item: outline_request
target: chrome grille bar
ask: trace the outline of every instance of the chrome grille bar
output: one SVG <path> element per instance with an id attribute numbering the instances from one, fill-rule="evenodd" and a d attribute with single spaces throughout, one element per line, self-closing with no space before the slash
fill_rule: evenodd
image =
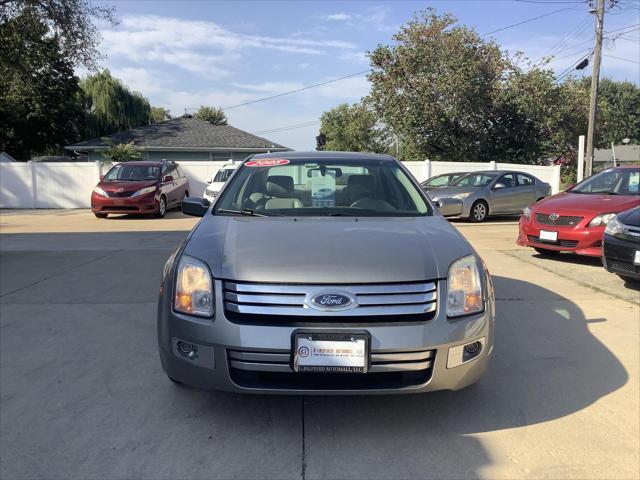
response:
<path id="1" fill-rule="evenodd" d="M 437 306 L 437 286 L 435 282 L 417 282 L 398 284 L 316 285 L 290 285 L 232 282 L 224 282 L 224 303 L 226 311 L 238 314 L 257 315 L 323 317 L 348 317 L 417 315 L 434 312 Z M 316 293 L 328 291 L 344 292 L 352 295 L 355 299 L 353 308 L 335 311 L 311 309 L 305 300 Z"/>

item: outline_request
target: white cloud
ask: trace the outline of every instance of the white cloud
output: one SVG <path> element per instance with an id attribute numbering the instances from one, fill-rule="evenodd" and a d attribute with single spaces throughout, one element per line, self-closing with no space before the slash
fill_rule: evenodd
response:
<path id="1" fill-rule="evenodd" d="M 342 51 L 349 51 L 356 48 L 354 44 L 340 40 L 324 39 L 317 40 L 308 38 L 250 35 L 231 31 L 213 22 L 188 20 L 154 15 L 128 15 L 123 18 L 120 25 L 102 30 L 103 43 L 109 57 L 121 58 L 141 65 L 148 61 L 161 62 L 203 75 L 228 75 L 230 65 L 240 59 L 249 49 L 265 49 L 307 55 L 326 55 L 335 50 Z"/>
<path id="2" fill-rule="evenodd" d="M 152 71 L 142 68 L 122 67 L 124 68 L 114 68 L 110 71 L 112 76 L 119 79 L 132 90 L 143 93 L 144 96 L 161 92 L 167 87 L 164 84 L 164 76 L 160 73 L 156 71 Z"/>
<path id="3" fill-rule="evenodd" d="M 334 13 L 336 14 L 331 14 L 321 17 L 327 20 L 340 21 L 345 21 L 351 19 L 351 16 L 345 13 Z"/>
<path id="4" fill-rule="evenodd" d="M 362 64 L 369 63 L 369 60 L 366 55 L 366 51 L 357 51 L 355 52 L 345 52 L 340 54 L 338 58 L 347 62 L 354 63 Z"/>

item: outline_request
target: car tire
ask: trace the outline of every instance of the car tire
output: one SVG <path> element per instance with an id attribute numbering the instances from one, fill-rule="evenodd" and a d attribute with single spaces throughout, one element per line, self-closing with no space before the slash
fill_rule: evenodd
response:
<path id="1" fill-rule="evenodd" d="M 104 219 L 108 217 L 108 214 L 104 213 L 98 213 L 94 212 L 94 214 L 97 218 Z"/>
<path id="2" fill-rule="evenodd" d="M 488 215 L 489 210 L 488 205 L 484 200 L 479 200 L 474 202 L 471 208 L 470 212 L 469 221 L 476 223 L 480 223 L 485 221 Z"/>
<path id="3" fill-rule="evenodd" d="M 547 249 L 542 248 L 534 247 L 534 250 L 539 254 L 543 256 L 557 256 L 561 254 L 561 252 L 559 251 Z"/>
<path id="4" fill-rule="evenodd" d="M 162 195 L 159 202 L 158 207 L 158 211 L 154 214 L 155 218 L 162 218 L 166 215 L 167 207 L 167 203 L 166 196 Z"/>

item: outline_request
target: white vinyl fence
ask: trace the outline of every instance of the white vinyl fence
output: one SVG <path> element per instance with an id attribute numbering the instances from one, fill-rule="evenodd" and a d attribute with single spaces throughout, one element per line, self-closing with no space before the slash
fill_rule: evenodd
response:
<path id="1" fill-rule="evenodd" d="M 100 164 L 92 162 L 76 163 L 16 162 L 12 163 L 0 163 L 0 208 L 89 208 L 91 192 L 98 181 L 100 173 Z M 404 163 L 419 182 L 438 174 L 466 171 L 508 169 L 520 171 L 531 174 L 551 185 L 553 193 L 558 193 L 560 186 L 560 166 L 545 166 L 525 165 L 491 162 L 485 163 L 416 161 Z M 202 196 L 207 183 L 225 162 L 191 161 L 178 161 L 190 182 L 190 195 Z"/>

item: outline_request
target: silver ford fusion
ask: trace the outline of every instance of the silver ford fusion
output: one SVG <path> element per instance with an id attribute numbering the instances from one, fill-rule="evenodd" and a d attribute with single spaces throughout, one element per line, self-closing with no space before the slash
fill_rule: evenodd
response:
<path id="1" fill-rule="evenodd" d="M 183 202 L 183 213 L 203 217 L 165 264 L 158 309 L 158 341 L 162 365 L 170 380 L 199 388 L 251 393 L 364 394 L 410 393 L 463 388 L 477 381 L 486 369 L 492 351 L 495 312 L 492 280 L 482 260 L 457 230 L 434 207 L 417 182 L 400 163 L 391 156 L 334 152 L 290 152 L 252 156 L 235 171 L 212 206 L 206 199 L 190 198 Z"/>

